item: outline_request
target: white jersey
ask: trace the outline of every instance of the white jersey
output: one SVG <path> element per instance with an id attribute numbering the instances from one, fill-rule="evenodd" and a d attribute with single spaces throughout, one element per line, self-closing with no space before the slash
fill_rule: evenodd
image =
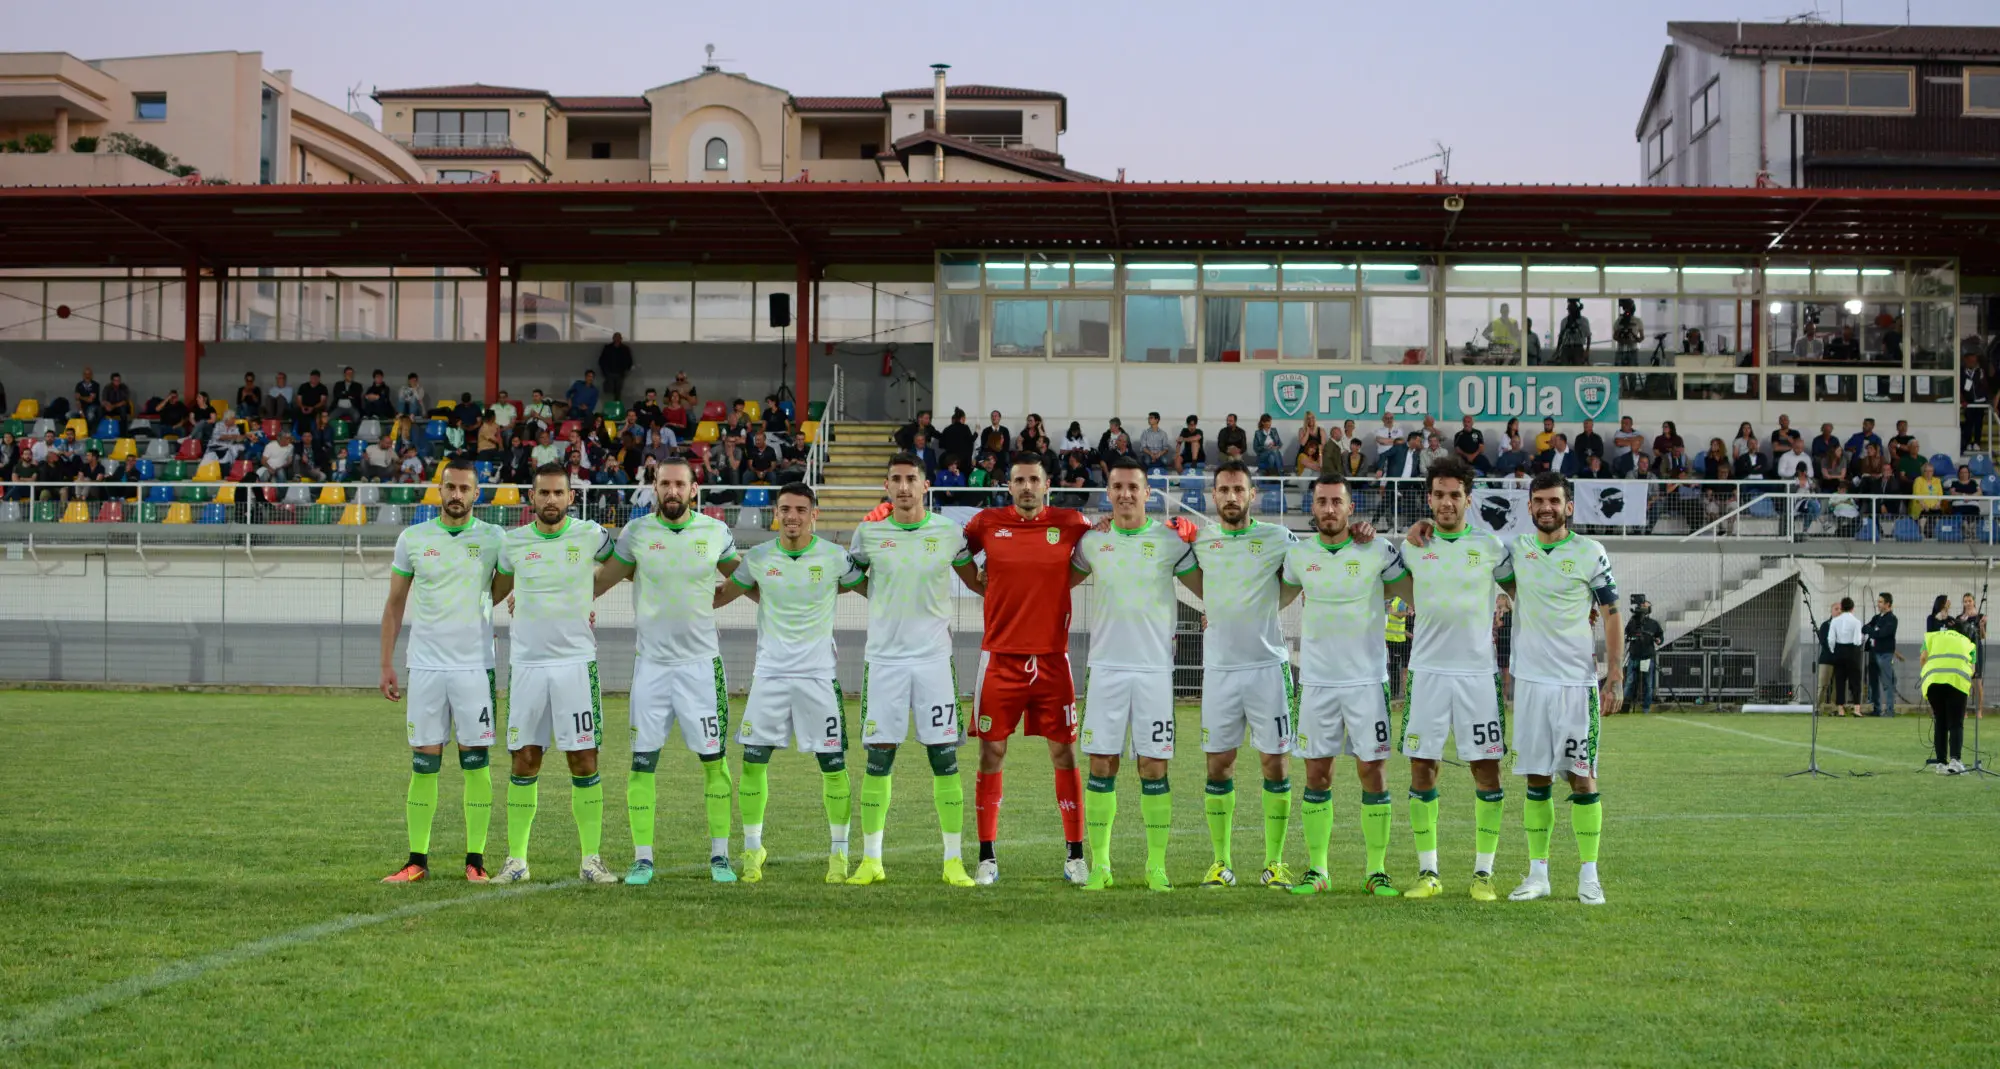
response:
<path id="1" fill-rule="evenodd" d="M 717 519 L 689 510 L 678 525 L 670 523 L 656 512 L 627 524 L 619 534 L 613 552 L 619 560 L 634 567 L 633 580 L 637 654 L 644 659 L 664 665 L 712 661 L 719 653 L 714 617 L 713 598 L 718 565 L 738 559 L 739 553 L 728 527 Z"/>
<path id="2" fill-rule="evenodd" d="M 514 666 L 553 665 L 596 660 L 596 643 L 591 621 L 596 563 L 611 555 L 613 544 L 609 532 L 593 521 L 566 517 L 563 527 L 554 533 L 543 533 L 532 523 L 506 531 L 497 570 L 514 578 L 510 663 Z"/>
<path id="3" fill-rule="evenodd" d="M 1406 571 L 1399 550 L 1381 537 L 1362 545 L 1343 535 L 1343 540 L 1331 546 L 1317 537 L 1294 544 L 1286 554 L 1283 582 L 1303 590 L 1300 680 L 1304 685 L 1332 687 L 1382 683 L 1388 679 L 1384 584 L 1398 580 Z"/>
<path id="4" fill-rule="evenodd" d="M 906 526 L 890 519 L 859 523 L 853 534 L 848 552 L 856 568 L 866 573 L 868 584 L 868 634 L 865 657 L 869 664 L 914 664 L 950 658 L 952 650 L 949 626 L 954 565 L 970 561 L 961 527 L 936 512 L 928 512 L 914 525 Z"/>
<path id="5" fill-rule="evenodd" d="M 1490 532 L 1470 526 L 1454 536 L 1435 531 L 1427 546 L 1403 548 L 1402 558 L 1414 581 L 1413 599 L 1418 614 L 1411 649 L 1409 668 L 1437 674 L 1490 676 L 1497 670 L 1492 625 L 1498 582 L 1510 579 L 1513 571 L 1508 546 Z"/>
<path id="6" fill-rule="evenodd" d="M 1546 684 L 1588 686 L 1596 682 L 1595 639 L 1589 617 L 1593 605 L 1617 606 L 1618 592 L 1606 549 L 1594 539 L 1572 533 L 1554 546 L 1543 546 L 1534 534 L 1519 535 L 1513 545 L 1516 592 L 1510 666 L 1517 679 Z"/>
<path id="7" fill-rule="evenodd" d="M 757 619 L 758 637 L 754 676 L 765 678 L 805 676 L 832 679 L 836 668 L 834 639 L 835 603 L 842 590 L 859 584 L 866 577 L 854 567 L 846 550 L 817 536 L 802 551 L 785 550 L 776 538 L 748 550 L 730 580 L 743 588 L 759 590 Z"/>
<path id="8" fill-rule="evenodd" d="M 1196 569 L 1193 551 L 1173 529 L 1149 518 L 1138 530 L 1126 531 L 1113 524 L 1111 531 L 1088 531 L 1072 554 L 1072 567 L 1093 576 L 1095 588 L 1090 599 L 1089 667 L 1137 670 L 1171 670 L 1174 662 L 1173 638 L 1178 604 L 1173 587 L 1176 576 Z"/>
<path id="9" fill-rule="evenodd" d="M 1206 669 L 1258 668 L 1289 661 L 1279 622 L 1279 579 L 1287 549 L 1297 540 L 1287 528 L 1266 522 L 1253 522 L 1241 531 L 1230 531 L 1215 523 L 1203 528 L 1194 544 L 1194 554 L 1202 572 L 1202 600 L 1208 623 L 1203 633 L 1203 664 Z"/>
<path id="10" fill-rule="evenodd" d="M 493 668 L 494 664 L 491 589 L 505 531 L 496 525 L 470 517 L 464 527 L 447 528 L 440 519 L 408 527 L 398 534 L 391 569 L 410 580 L 415 605 L 409 610 L 410 634 L 406 653 L 408 668 L 438 670 Z"/>

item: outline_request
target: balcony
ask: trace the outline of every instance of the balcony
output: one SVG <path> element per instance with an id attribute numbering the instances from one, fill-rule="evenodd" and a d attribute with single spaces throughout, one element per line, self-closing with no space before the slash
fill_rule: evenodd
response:
<path id="1" fill-rule="evenodd" d="M 508 134 L 504 133 L 399 133 L 392 135 L 393 139 L 412 148 L 487 149 L 510 149 L 514 147 Z"/>
<path id="2" fill-rule="evenodd" d="M 963 140 L 991 148 L 1008 149 L 1018 148 L 1027 144 L 1026 138 L 1017 134 L 953 134 Z"/>

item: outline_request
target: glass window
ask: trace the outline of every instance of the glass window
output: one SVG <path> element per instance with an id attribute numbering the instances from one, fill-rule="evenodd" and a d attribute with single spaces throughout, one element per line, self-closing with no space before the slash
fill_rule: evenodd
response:
<path id="1" fill-rule="evenodd" d="M 1335 361 L 1351 359 L 1353 302 L 1342 300 L 1312 302 L 1308 307 L 1313 308 L 1314 338 L 1314 355 L 1318 360 Z"/>
<path id="2" fill-rule="evenodd" d="M 612 333 L 624 334 L 629 341 L 632 333 L 631 283 L 623 281 L 580 281 L 571 284 L 571 297 L 574 304 L 572 316 L 573 323 L 572 340 L 601 343 L 608 343 Z"/>
<path id="3" fill-rule="evenodd" d="M 1365 259 L 1361 267 L 1361 283 L 1364 289 L 1379 291 L 1429 291 L 1433 289 L 1433 265 L 1416 259 Z"/>
<path id="4" fill-rule="evenodd" d="M 703 280 L 695 283 L 694 290 L 695 298 L 694 341 L 754 341 L 755 300 L 753 283 L 748 282 L 715 282 Z"/>
<path id="5" fill-rule="evenodd" d="M 486 286 L 483 279 L 473 279 L 457 287 L 458 314 L 457 319 L 458 341 L 485 341 Z M 506 309 L 504 303 L 501 308 L 500 335 L 504 340 L 508 327 L 506 320 Z M 500 300 L 505 303 L 508 281 L 502 279 Z"/>
<path id="6" fill-rule="evenodd" d="M 1000 258 L 988 259 L 984 265 L 986 288 L 998 290 L 1024 290 L 1027 285 L 1027 262 L 1019 257 L 1009 256 Z"/>
<path id="7" fill-rule="evenodd" d="M 1792 110 L 1875 111 L 1911 112 L 1914 87 L 1914 69 L 1906 67 L 1849 67 L 1786 67 L 1783 79 L 1783 107 Z"/>
<path id="8" fill-rule="evenodd" d="M 231 340 L 251 340 L 264 341 L 277 340 L 278 312 L 278 288 L 274 283 L 245 280 L 240 277 L 230 283 L 226 336 Z M 385 322 L 381 325 L 384 337 L 393 337 L 393 325 Z M 51 283 L 51 306 L 61 303 L 55 295 L 59 284 Z M 51 338 L 57 337 L 53 330 L 62 321 L 51 319 Z"/>
<path id="9" fill-rule="evenodd" d="M 1049 304 L 1048 300 L 995 299 L 991 302 L 992 318 L 990 353 L 993 358 L 1045 357 L 1048 353 L 1049 329 Z"/>
<path id="10" fill-rule="evenodd" d="M 1026 258 L 1029 287 L 1038 290 L 1053 289 L 1067 289 L 1071 283 L 1068 256 L 1060 254 L 1030 253 Z"/>
<path id="11" fill-rule="evenodd" d="M 1279 354 L 1280 329 L 1279 304 L 1273 301 L 1244 301 L 1242 356 L 1246 359 L 1262 361 L 1278 359 Z"/>
<path id="12" fill-rule="evenodd" d="M 1841 107 L 1846 105 L 1846 71 L 1839 69 L 1792 69 L 1786 71 L 1784 77 L 1784 106 L 1789 107 Z"/>
<path id="13" fill-rule="evenodd" d="M 1105 357 L 1110 356 L 1110 334 L 1111 302 L 1107 300 L 1087 300 L 1069 299 L 1054 301 L 1054 356 L 1066 358 Z"/>
<path id="14" fill-rule="evenodd" d="M 1801 360 L 1817 360 L 1823 356 L 1823 340 L 1818 338 L 1815 323 L 1811 334 L 1805 329 L 1805 305 L 1800 302 L 1773 299 L 1765 307 L 1765 317 L 1768 342 L 1766 350 L 1769 355 L 1766 363 L 1773 365 L 1795 364 Z"/>
<path id="15" fill-rule="evenodd" d="M 1208 362 L 1236 362 L 1243 358 L 1247 301 L 1241 298 L 1223 297 L 1203 298 L 1203 361 Z"/>
<path id="16" fill-rule="evenodd" d="M 439 112 L 428 110 L 416 110 L 413 115 L 413 130 L 416 135 L 434 135 L 438 129 Z"/>
<path id="17" fill-rule="evenodd" d="M 1428 364 L 1434 362 L 1431 351 L 1431 303 L 1429 297 L 1371 296 L 1364 301 L 1362 360 L 1376 364 Z"/>
<path id="18" fill-rule="evenodd" d="M 339 282 L 339 340 L 386 340 L 393 337 L 393 325 L 389 314 L 391 286 L 390 282 L 369 280 Z"/>
<path id="19" fill-rule="evenodd" d="M 1531 264 L 1526 271 L 1528 292 L 1583 296 L 1598 294 L 1602 288 L 1599 270 L 1595 265 L 1571 263 Z"/>
<path id="20" fill-rule="evenodd" d="M 1451 292 L 1486 292 L 1519 293 L 1523 290 L 1523 265 L 1517 260 L 1499 261 L 1448 261 L 1445 270 L 1445 289 Z"/>
<path id="21" fill-rule="evenodd" d="M 1645 320 L 1645 337 L 1640 344 L 1639 363 L 1650 364 L 1656 350 L 1665 355 L 1661 363 L 1669 365 L 1680 362 L 1678 356 L 1740 357 L 1750 347 L 1755 308 L 1755 297 L 1725 298 L 1689 298 L 1678 302 L 1658 301 L 1641 302 L 1640 310 Z M 1655 338 L 1660 333 L 1667 335 L 1664 339 Z"/>
<path id="22" fill-rule="evenodd" d="M 1333 260 L 1311 259 L 1309 260 L 1287 261 L 1283 264 L 1283 288 L 1289 291 L 1352 291 L 1356 283 L 1356 265 Z"/>
<path id="23" fill-rule="evenodd" d="M 1313 359 L 1315 355 L 1312 333 L 1313 325 L 1313 302 L 1288 302 L 1280 304 L 1280 324 L 1279 357 L 1286 360 Z"/>
<path id="24" fill-rule="evenodd" d="M 1954 265 L 1948 261 L 1944 263 L 1920 261 L 1913 265 L 1910 278 L 1909 295 L 1919 297 L 1954 297 L 1957 293 L 1957 275 Z"/>
<path id="25" fill-rule="evenodd" d="M 1820 266 L 1815 269 L 1815 293 L 1826 296 L 1850 296 L 1860 293 L 1860 272 L 1858 267 L 1850 265 L 1842 266 Z"/>
<path id="26" fill-rule="evenodd" d="M 167 117 L 167 95 L 163 93 L 138 93 L 134 95 L 135 107 L 135 119 L 142 121 L 164 121 Z"/>
<path id="27" fill-rule="evenodd" d="M 949 362 L 977 361 L 980 356 L 980 331 L 982 298 L 975 294 L 948 294 L 942 297 L 937 323 L 938 337 L 937 350 L 941 360 Z"/>
<path id="28" fill-rule="evenodd" d="M 1683 266 L 1680 276 L 1683 292 L 1691 293 L 1749 294 L 1755 292 L 1756 276 L 1754 269 L 1748 266 L 1711 263 L 1690 263 Z"/>
<path id="29" fill-rule="evenodd" d="M 511 329 L 514 340 L 524 342 L 552 342 L 565 340 L 571 337 L 570 306 L 567 283 L 541 280 L 524 280 L 517 284 L 502 281 L 502 301 L 513 298 L 513 314 L 510 322 L 507 309 L 503 304 L 501 328 L 504 336 Z"/>
<path id="30" fill-rule="evenodd" d="M 1677 290 L 1676 270 L 1672 265 L 1650 264 L 1609 264 L 1603 268 L 1604 291 L 1611 294 L 1674 294 Z"/>
<path id="31" fill-rule="evenodd" d="M 1189 296 L 1128 294 L 1124 299 L 1123 359 L 1128 362 L 1168 363 L 1193 362 L 1195 357 L 1196 298 Z"/>
<path id="32" fill-rule="evenodd" d="M 396 339 L 406 341 L 454 341 L 453 310 L 457 283 L 449 277 L 425 280 L 404 279 L 396 282 Z"/>
<path id="33" fill-rule="evenodd" d="M 1190 257 L 1160 258 L 1133 257 L 1127 259 L 1125 266 L 1126 286 L 1128 290 L 1193 290 L 1196 285 L 1196 265 Z"/>
<path id="34" fill-rule="evenodd" d="M 440 184 L 462 184 L 482 181 L 487 173 L 474 170 L 450 169 L 436 172 L 435 181 Z"/>
<path id="35" fill-rule="evenodd" d="M 1647 168 L 1649 174 L 1659 171 L 1672 158 L 1672 120 L 1667 120 L 1660 125 L 1647 140 L 1646 146 Z"/>
<path id="36" fill-rule="evenodd" d="M 1116 279 L 1115 258 L 1108 253 L 1083 253 L 1075 255 L 1073 267 L 1073 286 L 1080 290 L 1108 290 L 1113 288 Z"/>
<path id="37" fill-rule="evenodd" d="M 105 303 L 102 310 L 103 338 L 108 341 L 133 341 L 156 340 L 161 336 L 162 282 L 136 278 L 129 280 L 116 280 L 105 283 Z M 7 318 L 11 302 L 0 295 L 0 321 Z"/>
<path id="38" fill-rule="evenodd" d="M 1873 295 L 1899 295 L 1904 292 L 1906 283 L 1905 273 L 1899 265 L 1865 265 L 1860 270 L 1860 291 L 1864 296 Z"/>
<path id="39" fill-rule="evenodd" d="M 1702 135 L 1708 128 L 1721 118 L 1719 76 L 1712 79 L 1697 93 L 1690 99 L 1691 140 Z"/>
<path id="40" fill-rule="evenodd" d="M 1773 294 L 1792 294 L 1803 295 L 1811 292 L 1812 270 L 1804 264 L 1773 263 L 1766 266 L 1764 272 L 1765 292 Z"/>
<path id="41" fill-rule="evenodd" d="M 1912 73 L 1904 70 L 1873 71 L 1856 69 L 1848 73 L 1848 106 L 1857 109 L 1907 110 L 1911 108 Z"/>
<path id="42" fill-rule="evenodd" d="M 1949 302 L 1911 302 L 1906 327 L 1911 356 L 1910 367 L 1925 369 L 1952 369 L 1958 366 L 1957 343 L 1955 332 L 1955 307 Z"/>
<path id="43" fill-rule="evenodd" d="M 1277 266 L 1273 259 L 1265 257 L 1208 256 L 1204 259 L 1202 267 L 1202 284 L 1205 289 L 1229 291 L 1271 291 L 1277 288 Z"/>
<path id="44" fill-rule="evenodd" d="M 709 171 L 727 171 L 729 167 L 727 142 L 723 139 L 718 137 L 709 139 L 705 146 L 704 157 L 704 168 Z"/>
<path id="45" fill-rule="evenodd" d="M 1612 334 L 1617 312 L 1615 302 L 1609 299 L 1542 296 L 1529 300 L 1527 321 L 1537 336 L 1530 344 L 1530 362 L 1554 365 L 1610 364 L 1614 362 L 1615 350 Z M 1573 300 L 1579 305 L 1576 320 L 1571 318 L 1570 304 Z"/>
<path id="46" fill-rule="evenodd" d="M 693 317 L 693 283 L 685 281 L 641 281 L 636 283 L 633 341 L 691 341 Z"/>
<path id="47" fill-rule="evenodd" d="M 1965 113 L 1970 114 L 2000 114 L 2000 70 L 1987 70 L 1967 69 L 1964 74 L 1965 80 Z"/>
<path id="48" fill-rule="evenodd" d="M 906 344 L 931 344 L 933 340 L 934 286 L 930 283 L 907 283 L 883 283 L 875 286 L 874 341 L 881 343 Z"/>
<path id="49" fill-rule="evenodd" d="M 1521 363 L 1524 341 L 1520 299 L 1512 296 L 1452 296 L 1445 300 L 1446 363 L 1507 365 Z"/>
<path id="50" fill-rule="evenodd" d="M 874 292 L 870 284 L 824 280 L 817 285 L 817 336 L 824 341 L 833 342 L 870 339 L 873 332 Z"/>
<path id="51" fill-rule="evenodd" d="M 979 282 L 979 257 L 974 253 L 944 253 L 939 256 L 939 270 L 943 283 L 947 288 L 958 289 L 978 288 Z"/>
<path id="52" fill-rule="evenodd" d="M 331 340 L 337 336 L 336 315 L 336 299 L 337 281 L 324 277 L 307 277 L 287 286 L 291 292 L 286 295 L 281 310 L 280 334 L 288 340 Z M 483 339 L 483 322 L 479 332 L 459 336 L 468 339 Z M 483 296 L 483 286 L 467 287 Z"/>
<path id="53" fill-rule="evenodd" d="M 44 327 L 44 283 L 40 281 L 14 281 L 0 280 L 0 340 L 40 340 Z"/>
<path id="54" fill-rule="evenodd" d="M 1760 377 L 1755 375 L 1730 373 L 1705 375 L 1691 374 L 1683 377 L 1682 397 L 1686 400 L 1757 400 L 1760 392 Z"/>

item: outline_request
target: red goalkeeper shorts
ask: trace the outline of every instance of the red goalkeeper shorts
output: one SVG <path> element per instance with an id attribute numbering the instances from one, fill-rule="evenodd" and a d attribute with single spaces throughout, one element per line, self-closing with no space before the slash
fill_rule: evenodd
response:
<path id="1" fill-rule="evenodd" d="M 974 704 L 973 737 L 998 740 L 1010 737 L 1025 719 L 1025 733 L 1065 743 L 1076 742 L 1079 720 L 1068 653 L 1027 655 L 982 651 Z"/>

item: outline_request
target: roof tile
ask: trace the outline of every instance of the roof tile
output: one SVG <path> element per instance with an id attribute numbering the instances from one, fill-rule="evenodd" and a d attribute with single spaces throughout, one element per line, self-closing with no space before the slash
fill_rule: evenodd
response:
<path id="1" fill-rule="evenodd" d="M 487 85 L 482 83 L 463 84 L 383 90 L 375 90 L 372 95 L 378 100 L 385 98 L 547 98 L 551 94 L 541 89 Z"/>
<path id="2" fill-rule="evenodd" d="M 795 105 L 800 112 L 842 112 L 861 111 L 878 112 L 887 110 L 886 101 L 880 96 L 794 96 Z"/>
<path id="3" fill-rule="evenodd" d="M 649 103 L 644 96 L 561 96 L 554 98 L 557 105 L 565 111 L 649 111 Z"/>
<path id="4" fill-rule="evenodd" d="M 2000 56 L 2000 26 L 1880 25 L 1804 23 L 1712 22 L 1669 22 L 1669 36 L 1690 38 L 1723 52 L 1750 53 L 1812 51 L 1818 54 Z"/>

